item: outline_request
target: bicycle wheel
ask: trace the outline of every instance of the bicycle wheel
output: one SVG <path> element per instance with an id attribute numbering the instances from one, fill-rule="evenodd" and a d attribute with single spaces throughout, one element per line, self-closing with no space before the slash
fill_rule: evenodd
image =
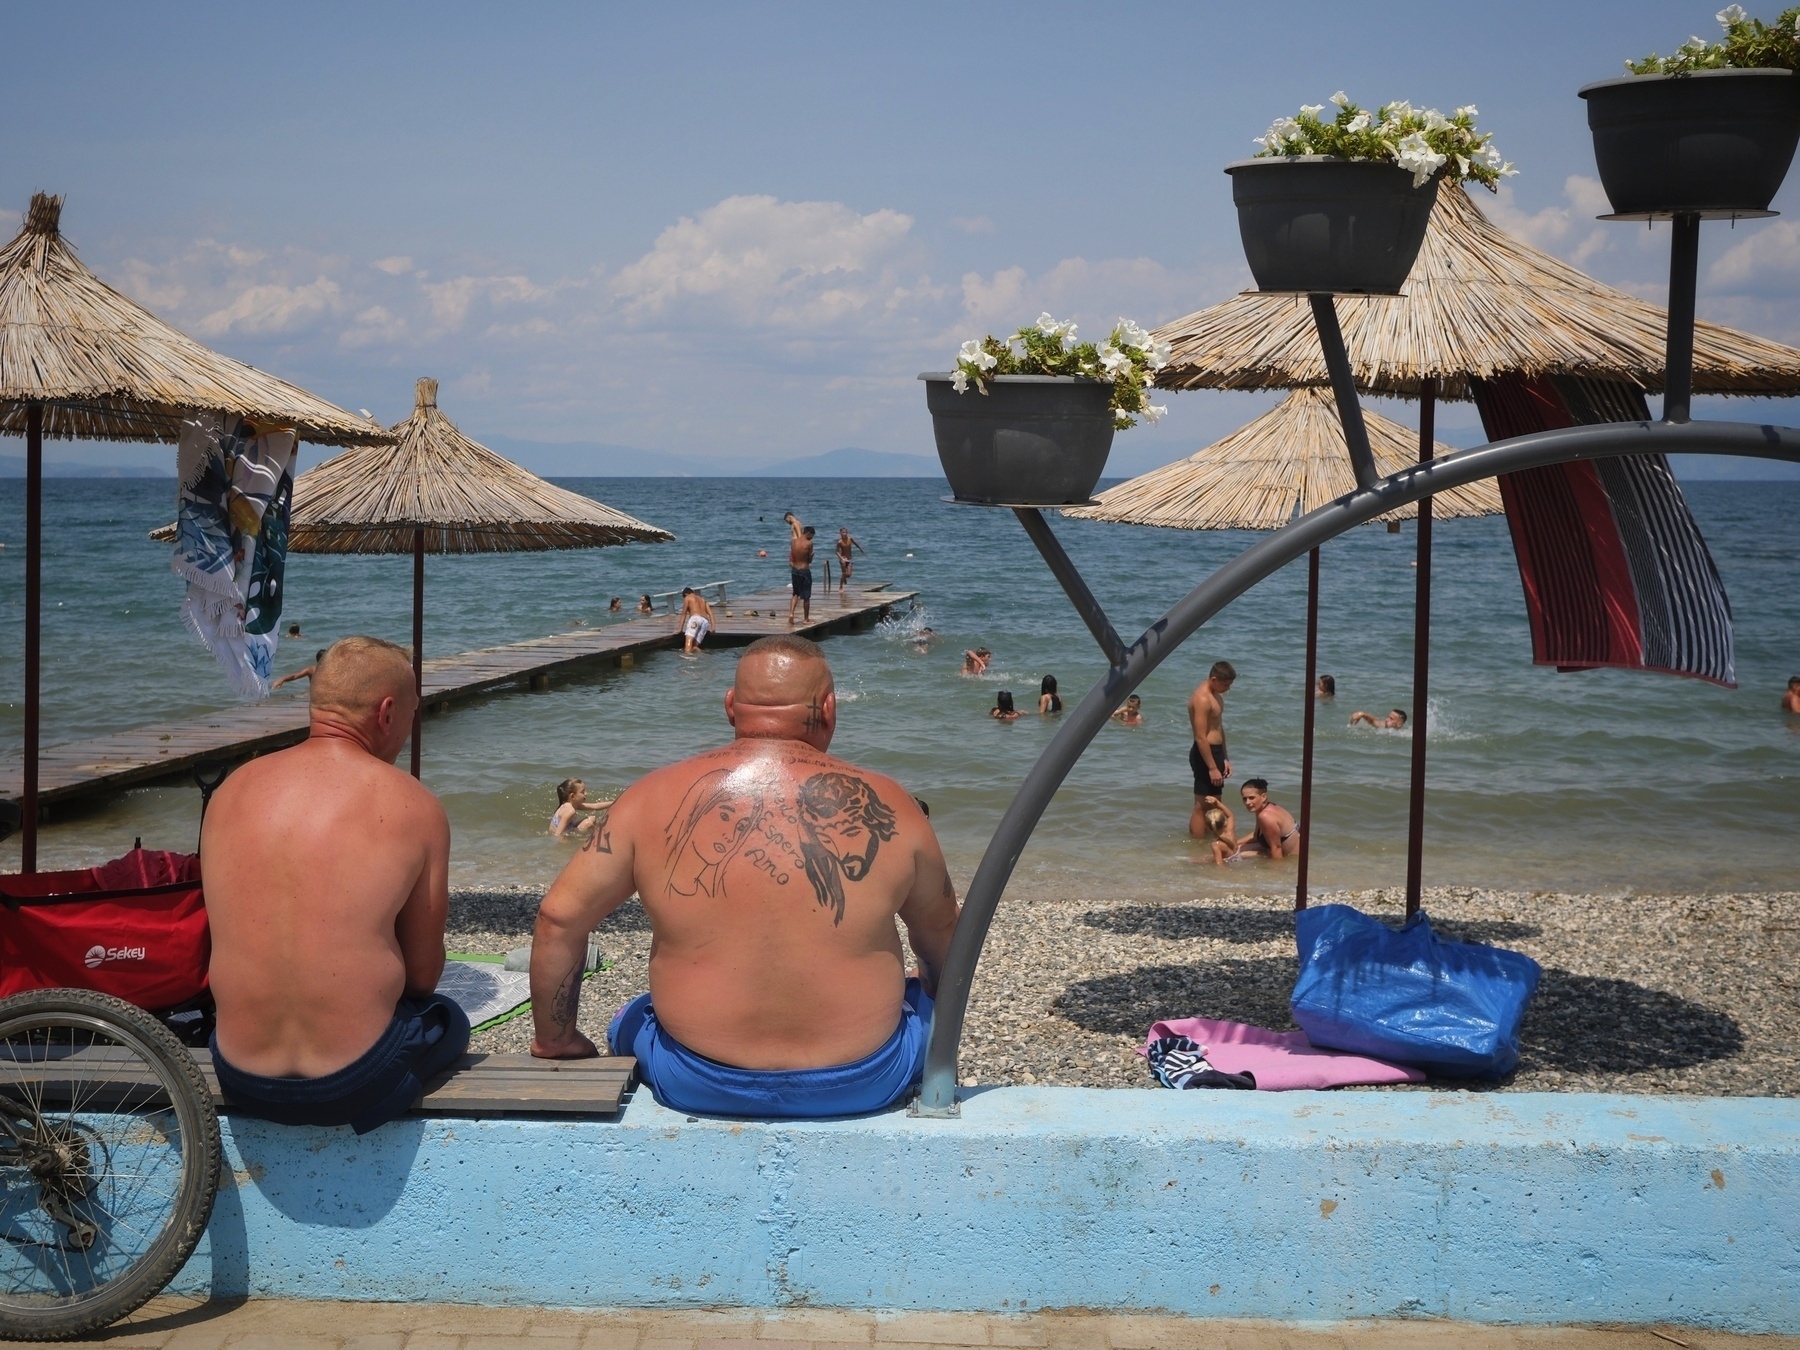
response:
<path id="1" fill-rule="evenodd" d="M 44 1340 L 76 1336 L 113 1323 L 161 1291 L 193 1252 L 210 1217 L 217 1187 L 221 1152 L 218 1121 L 204 1080 L 188 1051 L 147 1012 L 116 998 L 85 991 L 55 988 L 0 1000 L 0 1338 Z"/>

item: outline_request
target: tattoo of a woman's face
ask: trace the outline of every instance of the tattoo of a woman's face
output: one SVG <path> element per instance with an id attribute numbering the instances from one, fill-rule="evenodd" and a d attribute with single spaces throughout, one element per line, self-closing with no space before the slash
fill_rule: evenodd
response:
<path id="1" fill-rule="evenodd" d="M 875 863 L 881 843 L 894 839 L 898 818 L 866 780 L 856 774 L 839 771 L 814 773 L 796 787 L 783 776 L 775 780 L 722 767 L 702 775 L 689 789 L 665 829 L 668 889 L 675 895 L 716 897 L 727 894 L 732 876 L 750 873 L 761 883 L 785 887 L 803 873 L 818 904 L 831 912 L 834 926 L 842 922 L 847 898 L 844 884 L 864 881 Z"/>

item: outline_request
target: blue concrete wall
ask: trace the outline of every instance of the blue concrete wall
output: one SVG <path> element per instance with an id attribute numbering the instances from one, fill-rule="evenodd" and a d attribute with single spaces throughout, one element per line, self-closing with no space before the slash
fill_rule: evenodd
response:
<path id="1" fill-rule="evenodd" d="M 182 1276 L 182 1287 L 222 1294 L 578 1306 L 786 1306 L 1011 1311 L 1072 1307 L 1291 1320 L 1414 1315 L 1501 1322 L 1674 1322 L 1748 1331 L 1800 1332 L 1800 1101 L 1554 1094 L 1172 1092 L 1014 1088 L 976 1092 L 955 1122 L 891 1115 L 843 1123 L 694 1122 L 639 1095 L 619 1122 L 407 1120 L 368 1135 L 229 1121 L 229 1178 L 204 1245 Z"/>

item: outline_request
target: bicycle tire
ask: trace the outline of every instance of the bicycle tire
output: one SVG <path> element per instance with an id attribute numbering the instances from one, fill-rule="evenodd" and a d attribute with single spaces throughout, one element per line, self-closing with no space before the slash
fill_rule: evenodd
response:
<path id="1" fill-rule="evenodd" d="M 0 1000 L 0 1096 L 14 1124 L 35 1119 L 39 1132 L 53 1131 L 75 1181 L 46 1182 L 23 1162 L 8 1159 L 0 1167 L 0 1260 L 13 1260 L 54 1286 L 58 1272 L 44 1252 L 55 1251 L 68 1289 L 23 1293 L 0 1280 L 0 1340 L 61 1340 L 100 1330 L 132 1312 L 163 1290 L 192 1254 L 210 1219 L 219 1179 L 221 1148 L 218 1120 L 205 1080 L 189 1051 L 155 1017 L 120 999 L 88 991 L 52 988 Z M 150 1189 L 151 1172 L 113 1172 L 113 1156 L 129 1148 L 146 1152 L 170 1141 L 170 1122 L 178 1132 L 179 1177 L 170 1187 L 166 1217 L 140 1253 L 90 1288 L 79 1288 L 69 1251 L 95 1275 L 90 1249 L 104 1236 L 110 1244 L 124 1229 L 139 1232 L 121 1204 L 108 1212 L 99 1194 L 118 1198 L 121 1178 L 135 1182 L 127 1201 Z M 114 1146 L 103 1139 L 93 1119 L 131 1123 Z M 53 1083 L 46 1065 L 74 1060 L 77 1066 Z M 20 1234 L 28 1221 L 56 1242 L 28 1240 Z M 96 1089 L 84 1099 L 78 1091 L 85 1069 Z M 63 1199 L 71 1183 L 84 1188 L 74 1202 Z M 58 1033 L 68 1033 L 68 1049 L 58 1060 Z M 73 1222 L 93 1229 L 82 1246 Z M 102 1173 L 93 1173 L 94 1154 L 104 1153 Z M 53 1102 L 58 1090 L 67 1092 L 66 1107 Z M 28 1066 L 21 1069 L 20 1047 L 30 1052 Z M 35 1191 L 34 1211 L 23 1206 Z M 142 1090 L 136 1109 L 125 1109 Z M 109 1108 L 107 1093 L 120 1099 Z"/>

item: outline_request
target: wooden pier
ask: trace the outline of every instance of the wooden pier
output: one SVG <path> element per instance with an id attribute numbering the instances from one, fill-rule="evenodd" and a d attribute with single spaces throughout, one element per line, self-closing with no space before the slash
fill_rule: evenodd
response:
<path id="1" fill-rule="evenodd" d="M 309 725 L 304 685 L 290 695 L 286 690 L 263 703 L 231 707 L 193 717 L 45 747 L 40 758 L 40 803 L 46 806 L 185 774 L 201 766 L 223 766 L 305 739 Z M 675 614 L 658 614 L 587 629 L 576 629 L 529 641 L 427 660 L 422 668 L 426 711 L 442 712 L 461 702 L 515 688 L 545 689 L 552 681 L 611 668 L 630 668 L 641 654 L 683 646 Z M 817 638 L 871 626 L 918 593 L 892 590 L 887 582 L 853 582 L 846 590 L 814 591 L 811 623 L 787 624 L 789 593 L 786 589 L 749 594 L 714 606 L 717 624 L 707 646 L 742 645 L 769 634 L 789 632 Z M 22 792 L 21 764 L 17 756 L 0 760 L 0 838 L 17 824 Z"/>

